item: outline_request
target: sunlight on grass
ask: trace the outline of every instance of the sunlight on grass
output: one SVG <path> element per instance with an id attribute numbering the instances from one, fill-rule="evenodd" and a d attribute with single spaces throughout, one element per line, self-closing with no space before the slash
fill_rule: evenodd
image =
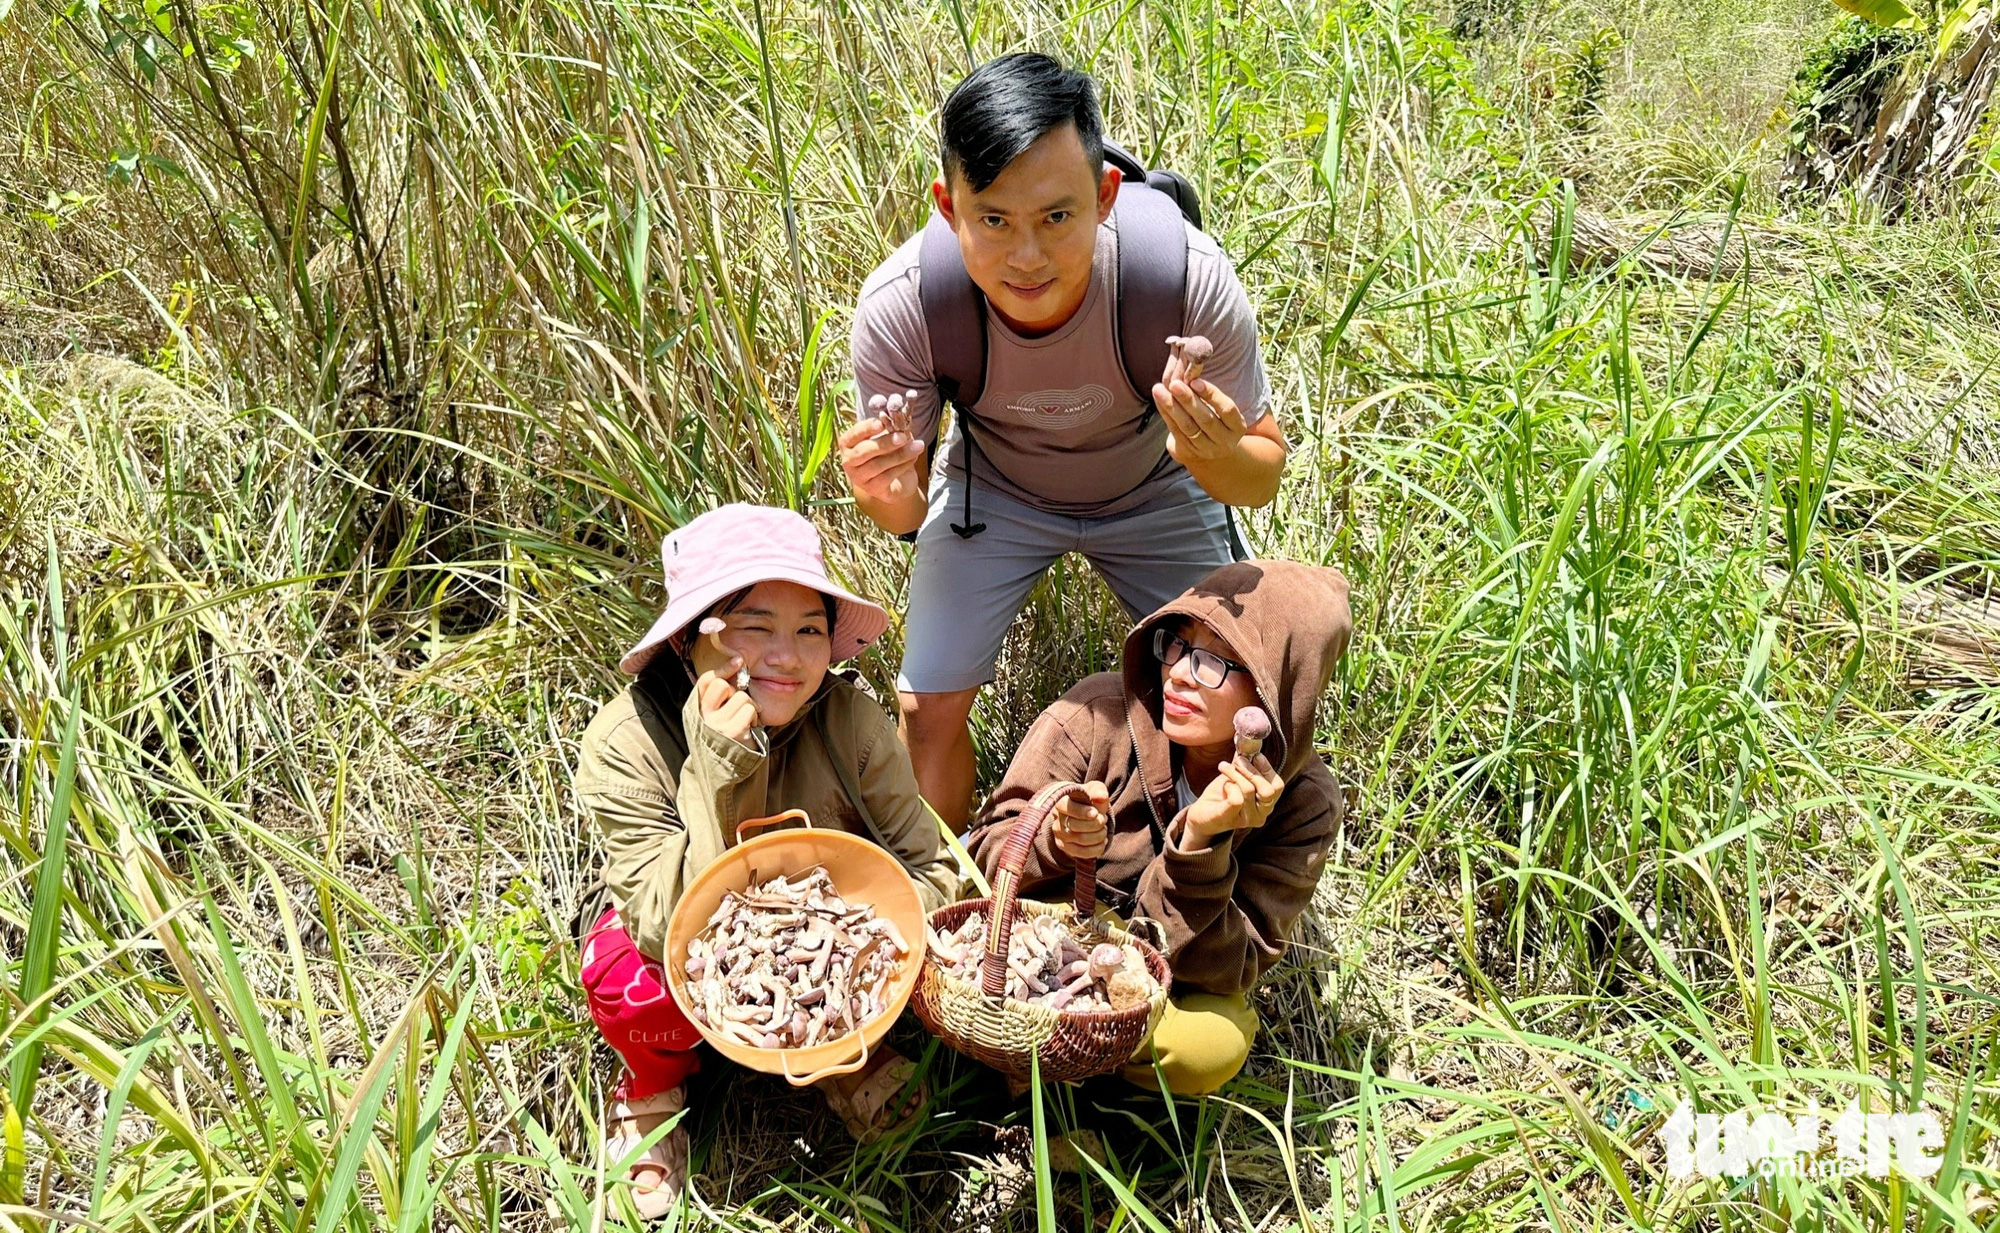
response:
<path id="1" fill-rule="evenodd" d="M 1254 998 L 1265 1027 L 1248 1069 L 1216 1099 L 1166 1101 L 1105 1082 L 1009 1100 L 996 1078 L 901 1027 L 933 1095 L 921 1130 L 857 1150 L 814 1099 L 711 1065 L 691 1106 L 696 1186 L 668 1227 L 865 1229 L 1989 1228 L 2000 1176 L 2000 423 L 1992 410 L 2000 277 L 1987 198 L 1891 227 L 1839 209 L 1779 211 L 1763 126 L 1824 19 L 1816 10 L 1403 4 L 833 7 L 744 3 L 58 5 L 36 0 L 0 19 L 0 156 L 11 226 L 0 244 L 0 709 L 8 1124 L 0 1220 L 155 1230 L 641 1228 L 600 1158 L 609 1062 L 577 993 L 573 917 L 598 855 L 568 788 L 574 741 L 658 604 L 658 537 L 713 502 L 750 498 L 804 508 L 826 529 L 832 570 L 866 594 L 902 596 L 909 553 L 853 514 L 828 451 L 851 401 L 843 339 L 860 279 L 925 217 L 934 105 L 973 53 L 1036 45 L 1098 73 L 1113 133 L 1192 177 L 1257 306 L 1292 458 L 1279 503 L 1246 519 L 1260 552 L 1340 565 L 1353 580 L 1356 630 L 1319 738 L 1355 805 L 1296 949 Z M 1840 1109 L 1856 1097 L 1940 1115 L 1943 1167 L 1933 1178 L 1675 1180 L 1656 1136 L 1674 1105 Z M 1116 656 L 1121 618 L 1104 587 L 1071 561 L 1038 590 L 974 724 L 988 781 L 1044 702 Z M 1056 1170 L 1052 1143 L 1094 1129 L 1107 1154 Z M 900 632 L 857 666 L 886 698 Z"/>

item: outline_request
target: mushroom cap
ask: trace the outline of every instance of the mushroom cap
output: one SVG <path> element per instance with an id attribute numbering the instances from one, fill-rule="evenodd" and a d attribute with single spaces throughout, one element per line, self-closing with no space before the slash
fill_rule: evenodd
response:
<path id="1" fill-rule="evenodd" d="M 726 622 L 719 618 L 709 617 L 704 619 L 699 623 L 698 630 L 701 635 L 718 634 L 725 631 L 727 627 Z"/>
<path id="2" fill-rule="evenodd" d="M 1120 970 L 1124 966 L 1125 956 L 1123 950 L 1115 944 L 1106 942 L 1098 945 L 1091 950 L 1089 957 L 1090 975 L 1095 978 L 1106 977 Z"/>
<path id="3" fill-rule="evenodd" d="M 1234 731 L 1237 738 L 1262 741 L 1269 738 L 1272 728 L 1271 721 L 1264 710 L 1257 706 L 1246 706 L 1237 711 L 1233 720 Z"/>
<path id="4" fill-rule="evenodd" d="M 1149 975 L 1133 970 L 1124 970 L 1113 976 L 1107 983 L 1107 999 L 1114 1010 L 1126 1010 L 1146 1003 L 1150 998 L 1155 987 Z"/>
<path id="5" fill-rule="evenodd" d="M 1200 335 L 1178 336 L 1175 340 L 1181 351 L 1185 360 L 1195 363 L 1204 362 L 1212 356 L 1214 348 L 1210 340 Z"/>

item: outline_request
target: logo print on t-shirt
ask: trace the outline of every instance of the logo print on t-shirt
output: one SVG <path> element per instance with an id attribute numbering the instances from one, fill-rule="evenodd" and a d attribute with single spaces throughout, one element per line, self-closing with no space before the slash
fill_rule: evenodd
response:
<path id="1" fill-rule="evenodd" d="M 1110 390 L 1099 384 L 1090 384 L 1076 389 L 1038 391 L 1011 397 L 1005 405 L 1029 425 L 1051 430 L 1066 430 L 1080 428 L 1095 422 L 1111 409 L 1113 400 Z"/>

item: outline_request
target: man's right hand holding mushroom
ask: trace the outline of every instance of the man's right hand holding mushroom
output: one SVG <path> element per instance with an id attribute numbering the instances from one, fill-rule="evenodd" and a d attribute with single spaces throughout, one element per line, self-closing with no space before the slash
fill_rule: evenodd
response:
<path id="1" fill-rule="evenodd" d="M 913 433 L 909 405 L 921 396 L 916 390 L 870 397 L 864 416 L 838 438 L 841 465 L 862 512 L 891 534 L 902 534 L 919 527 L 928 508 L 924 462 L 925 444 Z"/>
<path id="2" fill-rule="evenodd" d="M 1246 425 L 1246 415 L 1226 391 L 1201 377 L 1202 367 L 1212 356 L 1215 348 L 1206 336 L 1169 336 L 1171 352 L 1160 381 L 1150 391 L 1155 406 L 1169 430 L 1167 449 L 1215 499 L 1234 505 L 1261 506 L 1273 499 L 1286 452 L 1283 438 L 1272 421 L 1261 419 L 1254 425 Z"/>

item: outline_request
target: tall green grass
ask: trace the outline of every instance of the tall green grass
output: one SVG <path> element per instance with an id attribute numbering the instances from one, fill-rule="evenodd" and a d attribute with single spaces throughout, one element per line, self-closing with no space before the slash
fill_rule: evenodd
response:
<path id="1" fill-rule="evenodd" d="M 1163 1102 L 1096 1085 L 1010 1104 L 987 1077 L 910 1035 L 935 1094 L 920 1134 L 856 1152 L 813 1102 L 743 1076 L 712 1075 L 695 1108 L 698 1176 L 683 1227 L 952 1228 L 993 1214 L 1002 1226 L 1145 1228 L 1980 1228 L 1994 1221 L 2000 815 L 1996 609 L 2000 500 L 1990 210 L 1898 226 L 1774 213 L 1758 127 L 1816 19 L 1783 11 L 1520 10 L 1455 41 L 1445 14 L 1385 5 L 886 6 L 252 2 L 211 6 L 19 3 L 0 24 L 7 298 L 0 305 L 0 779 L 8 801 L 0 907 L 10 1128 L 0 1218 L 178 1230 L 637 1225 L 598 1162 L 608 1058 L 582 1017 L 569 919 L 595 855 L 567 786 L 576 732 L 618 684 L 612 663 L 657 607 L 656 540 L 694 510 L 739 497 L 797 505 L 825 527 L 836 570 L 888 600 L 903 594 L 907 552 L 854 517 L 827 455 L 850 402 L 842 340 L 858 282 L 923 217 L 934 104 L 972 56 L 1033 44 L 1093 67 L 1116 134 L 1193 177 L 1257 304 L 1293 457 L 1280 502 L 1248 519 L 1261 551 L 1340 565 L 1355 582 L 1357 633 L 1318 736 L 1352 794 L 1353 820 L 1292 958 L 1257 995 L 1266 1030 L 1248 1071 L 1216 1100 Z M 1932 1180 L 1673 1182 L 1653 1134 L 1674 1101 L 1842 1108 L 1859 1089 L 1945 1117 L 1945 1169 Z M 1041 704 L 1116 653 L 1118 616 L 1088 571 L 1068 562 L 1034 598 L 975 723 L 989 777 Z M 1583 108 L 1551 88 L 1609 25 L 1627 49 Z M 1050 1174 L 1048 1137 L 1081 1124 L 1111 1148 L 1075 1179 Z M 886 690 L 895 633 L 860 667 Z"/>

